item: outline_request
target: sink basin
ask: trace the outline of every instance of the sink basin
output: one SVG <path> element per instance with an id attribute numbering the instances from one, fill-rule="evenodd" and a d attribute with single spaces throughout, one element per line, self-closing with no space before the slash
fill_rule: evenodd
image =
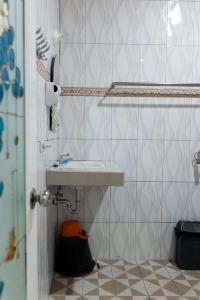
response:
<path id="1" fill-rule="evenodd" d="M 123 186 L 124 174 L 116 162 L 104 161 L 69 161 L 68 163 L 62 164 L 57 167 L 50 167 L 46 172 L 46 182 L 48 186 L 68 185 L 69 186 Z"/>
<path id="2" fill-rule="evenodd" d="M 58 169 L 69 169 L 67 168 L 74 169 L 88 169 L 93 168 L 91 169 L 96 168 L 103 168 L 104 166 L 103 162 L 87 161 L 70 161 L 67 163 L 59 165 Z"/>

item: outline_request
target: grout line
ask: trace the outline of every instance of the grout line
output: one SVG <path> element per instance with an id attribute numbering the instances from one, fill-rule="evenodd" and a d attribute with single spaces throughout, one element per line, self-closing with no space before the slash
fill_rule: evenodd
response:
<path id="1" fill-rule="evenodd" d="M 104 139 L 98 138 L 94 138 L 96 139 L 90 138 L 85 138 L 87 139 L 82 138 L 64 137 L 62 138 L 58 138 L 59 140 L 76 141 L 76 140 L 79 141 L 85 140 L 86 141 L 120 141 L 147 141 L 162 142 L 163 140 L 163 138 L 155 139 L 146 139 L 138 138 L 130 139 L 132 138 L 124 139 L 119 139 L 115 138 L 111 139 L 102 138 Z M 189 139 L 164 139 L 165 142 L 196 142 L 200 142 L 200 139 L 193 140 Z M 24 118 L 23 116 L 20 117 Z"/>
<path id="2" fill-rule="evenodd" d="M 68 44 L 73 45 L 102 45 L 125 46 L 148 46 L 166 46 L 166 43 L 125 43 L 107 42 L 82 42 L 62 41 L 63 46 L 64 45 Z M 198 47 L 200 46 L 200 42 L 199 44 L 186 44 L 184 43 L 180 44 L 172 43 L 168 45 L 169 49 L 171 47 Z"/>
<path id="3" fill-rule="evenodd" d="M 16 117 L 24 119 L 26 117 L 24 115 L 20 115 L 16 113 L 7 112 L 1 111 L 0 110 L 0 114 L 3 115 Z"/>
<path id="4" fill-rule="evenodd" d="M 95 222 L 92 220 L 86 221 L 88 220 L 81 221 L 83 220 L 79 221 L 83 224 L 110 224 L 108 223 L 113 224 L 176 224 L 179 220 L 178 218 L 177 220 L 171 221 L 166 221 L 162 222 L 158 221 L 137 221 L 139 222 L 133 221 L 121 221 L 119 222 L 118 220 L 109 222 L 110 221 L 95 221 Z M 58 221 L 58 223 L 63 223 L 63 221 Z M 70 215 L 70 213 L 67 213 L 67 215 Z M 63 210 L 65 210 L 64 208 Z"/>

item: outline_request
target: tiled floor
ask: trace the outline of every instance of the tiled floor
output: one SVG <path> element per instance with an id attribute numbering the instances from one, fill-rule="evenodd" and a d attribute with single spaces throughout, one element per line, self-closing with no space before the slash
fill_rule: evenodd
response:
<path id="1" fill-rule="evenodd" d="M 117 260 L 113 261 L 99 261 L 101 267 L 99 271 L 82 278 L 67 278 L 63 277 L 58 274 L 55 274 L 54 281 L 52 286 L 50 299 L 59 300 L 124 300 L 129 300 L 133 299 L 138 300 L 145 300 L 149 299 L 154 300 L 184 300 L 188 299 L 192 300 L 196 300 L 200 299 L 200 271 L 181 271 L 173 264 L 167 261 L 149 261 L 141 262 L 137 264 L 132 261 Z"/>

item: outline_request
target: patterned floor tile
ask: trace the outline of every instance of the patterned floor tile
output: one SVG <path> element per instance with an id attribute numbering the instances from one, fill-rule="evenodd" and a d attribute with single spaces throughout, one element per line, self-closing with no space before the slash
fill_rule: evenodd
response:
<path id="1" fill-rule="evenodd" d="M 130 297 L 126 296 L 128 297 L 124 296 L 119 296 L 121 297 L 117 297 L 116 300 L 149 300 L 149 297 L 143 296 L 132 296 Z"/>
<path id="2" fill-rule="evenodd" d="M 148 294 L 148 295 L 153 296 L 172 297 L 176 297 L 179 295 L 178 292 L 176 285 L 170 280 L 160 280 L 149 282 L 151 281 L 144 280 L 145 284 Z"/>
<path id="3" fill-rule="evenodd" d="M 98 282 L 84 282 L 83 293 L 83 294 L 85 297 L 90 296 L 110 296 L 110 297 L 115 295 L 114 290 L 114 283 L 112 279 L 99 279 Z"/>
<path id="4" fill-rule="evenodd" d="M 71 296 L 67 295 L 69 296 L 65 296 L 65 300 L 81 300 L 84 298 L 81 296 Z"/>
<path id="5" fill-rule="evenodd" d="M 104 260 L 99 261 L 100 269 L 97 269 L 92 273 L 86 276 L 77 278 L 67 278 L 55 273 L 51 289 L 51 299 L 55 300 L 139 300 L 200 300 L 200 271 L 185 271 L 178 269 L 174 263 L 167 261 L 152 260 L 148 261 L 140 261 L 140 262 L 124 260 Z"/>
<path id="6" fill-rule="evenodd" d="M 61 296 L 62 295 L 66 295 L 66 290 L 67 290 L 66 286 L 59 282 L 55 280 L 53 280 L 53 281 L 50 292 L 51 295 Z"/>
<path id="7" fill-rule="evenodd" d="M 175 297 L 171 296 L 173 297 L 158 296 L 156 296 L 148 298 L 151 300 L 182 300 L 180 298 L 176 296 Z"/>
<path id="8" fill-rule="evenodd" d="M 50 300 L 65 300 L 65 296 L 53 296 L 48 299 Z"/>
<path id="9" fill-rule="evenodd" d="M 116 297 L 108 296 L 87 296 L 86 298 L 84 295 L 82 299 L 85 300 L 116 300 Z"/>

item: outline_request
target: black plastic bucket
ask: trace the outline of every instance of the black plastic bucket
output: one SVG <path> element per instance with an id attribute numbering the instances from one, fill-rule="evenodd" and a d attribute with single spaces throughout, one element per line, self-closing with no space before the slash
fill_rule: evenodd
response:
<path id="1" fill-rule="evenodd" d="M 91 252 L 90 251 L 89 244 L 87 239 L 83 239 L 79 237 L 64 237 L 60 235 L 59 241 L 59 245 L 56 260 L 56 271 L 60 274 L 64 276 L 71 277 L 78 277 L 83 275 L 88 274 L 93 271 L 95 265 L 95 261 L 92 258 Z"/>
<path id="2" fill-rule="evenodd" d="M 184 270 L 200 270 L 200 222 L 179 221 L 176 226 L 175 228 L 176 238 L 176 256 L 175 260 L 178 267 Z"/>

